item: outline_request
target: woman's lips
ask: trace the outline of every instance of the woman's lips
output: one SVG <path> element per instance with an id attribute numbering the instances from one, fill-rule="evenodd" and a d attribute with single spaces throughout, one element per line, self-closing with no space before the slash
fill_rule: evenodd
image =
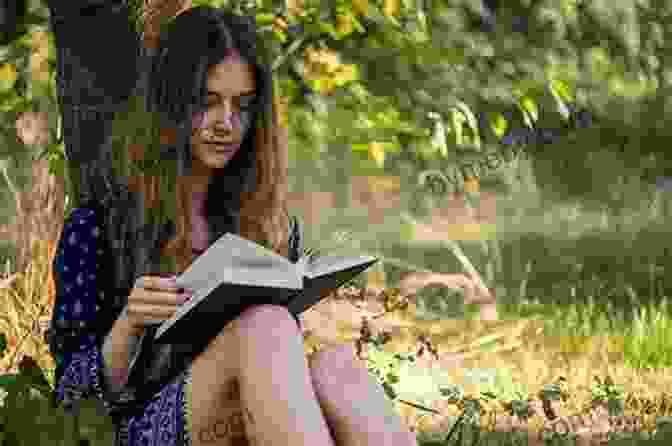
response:
<path id="1" fill-rule="evenodd" d="M 210 146 L 217 152 L 222 153 L 231 153 L 235 151 L 239 148 L 239 144 L 224 144 L 210 143 L 206 143 Z"/>

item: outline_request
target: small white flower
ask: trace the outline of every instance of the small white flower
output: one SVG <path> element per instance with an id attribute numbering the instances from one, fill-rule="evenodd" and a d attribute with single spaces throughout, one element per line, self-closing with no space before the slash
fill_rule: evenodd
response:
<path id="1" fill-rule="evenodd" d="M 80 315 L 83 309 L 83 306 L 80 300 L 77 300 L 74 307 L 73 314 L 76 316 Z"/>

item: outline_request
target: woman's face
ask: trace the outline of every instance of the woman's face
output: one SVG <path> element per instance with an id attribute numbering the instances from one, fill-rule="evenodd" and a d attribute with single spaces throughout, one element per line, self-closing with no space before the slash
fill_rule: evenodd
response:
<path id="1" fill-rule="evenodd" d="M 253 67 L 242 59 L 237 52 L 234 52 L 209 70 L 207 82 L 207 109 L 203 112 L 195 115 L 193 121 L 193 130 L 191 139 L 193 166 L 197 172 L 210 173 L 212 169 L 221 169 L 230 161 L 240 148 L 243 139 L 253 126 L 254 115 L 251 108 L 256 95 L 256 85 Z"/>

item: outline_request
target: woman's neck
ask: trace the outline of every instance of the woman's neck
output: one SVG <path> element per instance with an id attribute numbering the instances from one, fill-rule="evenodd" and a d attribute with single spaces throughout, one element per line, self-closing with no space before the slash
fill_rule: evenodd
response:
<path id="1" fill-rule="evenodd" d="M 190 175 L 190 187 L 193 192 L 197 194 L 203 194 L 207 193 L 208 187 L 212 173 L 212 171 L 206 166 L 204 166 L 196 160 L 193 160 L 192 163 Z"/>
<path id="2" fill-rule="evenodd" d="M 207 193 L 209 183 L 209 179 L 197 176 L 192 178 L 191 185 L 191 192 L 198 195 L 202 195 Z"/>

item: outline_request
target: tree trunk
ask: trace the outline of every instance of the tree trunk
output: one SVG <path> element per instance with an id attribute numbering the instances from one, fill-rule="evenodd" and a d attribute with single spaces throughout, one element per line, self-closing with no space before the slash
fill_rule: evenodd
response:
<path id="1" fill-rule="evenodd" d="M 181 12 L 192 7 L 193 5 L 191 0 L 145 0 L 145 11 L 143 11 L 144 34 L 143 38 L 143 42 L 146 48 L 156 48 L 160 31 L 160 26 L 162 21 L 175 17 Z"/>
<path id="2" fill-rule="evenodd" d="M 16 246 L 16 260 L 15 271 L 25 271 L 33 259 L 38 242 L 46 242 L 51 245 L 59 237 L 62 227 L 62 219 L 65 193 L 63 180 L 49 174 L 49 164 L 47 160 L 41 160 L 34 163 L 32 167 L 32 176 L 29 187 L 24 190 L 17 190 L 15 194 L 17 213 L 12 223 L 7 227 L 9 238 Z"/>
<path id="3" fill-rule="evenodd" d="M 83 168 L 99 154 L 109 133 L 111 120 L 116 109 L 130 94 L 137 81 L 138 70 L 139 40 L 129 20 L 127 4 L 120 0 L 48 0 L 51 30 L 54 34 L 57 53 L 57 91 L 60 111 L 63 119 L 63 135 L 73 189 L 71 199 L 75 207 L 79 205 L 83 195 L 89 195 L 91 186 Z M 92 45 L 91 41 L 114 42 L 114 46 L 108 44 L 103 52 L 101 45 Z"/>
<path id="4" fill-rule="evenodd" d="M 145 29 L 143 37 L 137 35 L 129 17 L 129 7 L 125 0 L 47 0 L 50 11 L 50 20 L 57 50 L 57 88 L 60 110 L 63 118 L 64 138 L 73 191 L 73 206 L 78 206 L 84 196 L 93 195 L 91 182 L 97 178 L 87 178 L 85 166 L 98 155 L 110 133 L 113 114 L 130 94 L 138 83 L 142 67 L 141 61 L 148 56 L 155 45 L 161 20 L 171 17 L 191 6 L 191 0 L 150 0 L 145 2 L 147 12 L 143 14 Z M 91 40 L 96 38 L 115 43 L 102 51 L 100 46 L 91 44 Z"/>

